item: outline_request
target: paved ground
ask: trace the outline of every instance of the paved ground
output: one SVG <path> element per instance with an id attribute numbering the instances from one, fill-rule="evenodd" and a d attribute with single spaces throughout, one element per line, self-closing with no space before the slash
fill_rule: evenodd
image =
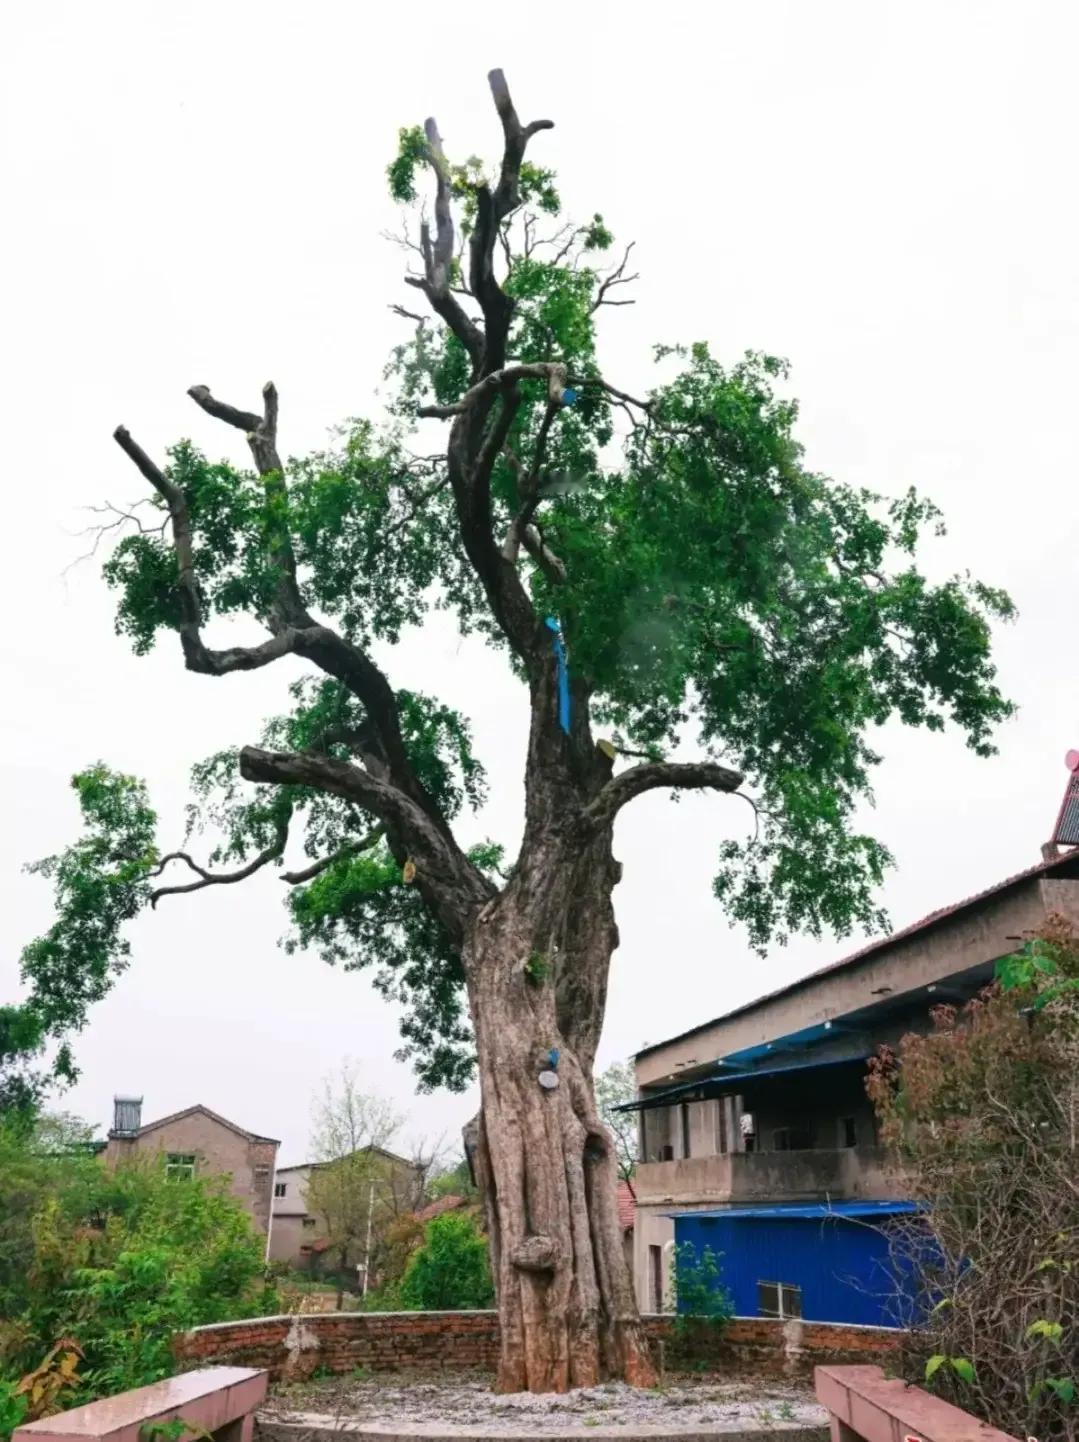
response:
<path id="1" fill-rule="evenodd" d="M 453 1437 L 484 1432 L 497 1437 L 589 1437 L 598 1442 L 608 1434 L 624 1439 L 708 1435 L 782 1437 L 791 1442 L 827 1435 L 827 1418 L 807 1387 L 764 1381 L 735 1382 L 714 1378 L 680 1379 L 657 1389 L 642 1392 L 614 1382 L 557 1396 L 522 1394 L 500 1395 L 491 1392 L 489 1375 L 469 1377 L 424 1374 L 339 1377 L 274 1390 L 260 1416 L 266 1442 L 311 1442 L 334 1431 L 367 1431 L 380 1437 Z"/>

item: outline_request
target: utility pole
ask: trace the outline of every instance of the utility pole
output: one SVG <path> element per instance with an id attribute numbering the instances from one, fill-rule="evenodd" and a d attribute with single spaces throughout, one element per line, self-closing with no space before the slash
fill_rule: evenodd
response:
<path id="1" fill-rule="evenodd" d="M 369 1269 L 371 1248 L 373 1201 L 375 1183 L 373 1179 L 369 1186 L 369 1195 L 368 1214 L 366 1228 L 366 1234 L 362 1296 L 367 1296 L 369 1281 Z"/>

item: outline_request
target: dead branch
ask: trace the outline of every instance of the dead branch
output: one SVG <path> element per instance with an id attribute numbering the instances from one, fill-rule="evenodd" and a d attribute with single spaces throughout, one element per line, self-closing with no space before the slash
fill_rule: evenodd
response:
<path id="1" fill-rule="evenodd" d="M 532 362 L 512 365 L 490 373 L 464 393 L 458 401 L 447 405 L 422 407 L 417 411 L 418 417 L 446 419 L 461 415 L 485 402 L 489 404 L 500 391 L 508 388 L 520 380 L 531 379 L 546 379 L 548 383 L 549 404 L 561 408 L 563 391 L 566 386 L 566 366 L 553 362 Z"/>
<path id="2" fill-rule="evenodd" d="M 625 274 L 627 264 L 635 242 L 630 242 L 627 246 L 621 263 L 601 282 L 591 309 L 592 314 L 604 305 L 626 305 L 635 304 L 633 300 L 612 301 L 607 298 L 611 290 L 617 286 L 629 284 L 639 279 L 639 273 Z"/>
<path id="3" fill-rule="evenodd" d="M 269 494 L 276 498 L 283 513 L 287 512 L 287 491 L 284 468 L 277 449 L 278 394 L 272 381 L 263 387 L 263 415 L 259 416 L 236 408 L 215 398 L 205 385 L 189 387 L 188 393 L 207 414 L 245 432 L 256 466 Z M 287 628 L 312 624 L 301 597 L 297 580 L 295 556 L 287 526 L 274 526 L 270 532 L 270 551 L 279 575 L 277 593 L 267 624 L 274 633 Z"/>
<path id="4" fill-rule="evenodd" d="M 479 368 L 484 348 L 484 338 L 481 330 L 470 319 L 452 293 L 451 282 L 454 251 L 454 231 L 452 215 L 449 172 L 436 122 L 431 117 L 425 122 L 426 156 L 436 179 L 435 234 L 432 238 L 429 222 L 421 223 L 420 251 L 424 262 L 424 277 L 406 276 L 406 282 L 423 291 L 432 307 L 466 349 L 475 370 Z"/>
<path id="5" fill-rule="evenodd" d="M 114 433 L 114 439 L 168 506 L 178 570 L 178 591 L 180 614 L 179 632 L 187 669 L 204 674 L 223 675 L 233 671 L 257 669 L 278 659 L 295 648 L 296 634 L 291 628 L 280 630 L 267 641 L 253 647 L 233 647 L 213 651 L 204 644 L 201 633 L 202 609 L 194 565 L 191 526 L 187 503 L 182 489 L 167 477 L 132 438 L 122 425 Z"/>

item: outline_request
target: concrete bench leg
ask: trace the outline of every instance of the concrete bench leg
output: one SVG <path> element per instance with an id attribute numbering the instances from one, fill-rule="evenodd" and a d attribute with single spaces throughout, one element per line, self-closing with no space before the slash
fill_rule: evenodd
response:
<path id="1" fill-rule="evenodd" d="M 246 1417 L 239 1418 L 219 1429 L 213 1435 L 216 1442 L 253 1442 L 254 1415 L 249 1413 Z"/>

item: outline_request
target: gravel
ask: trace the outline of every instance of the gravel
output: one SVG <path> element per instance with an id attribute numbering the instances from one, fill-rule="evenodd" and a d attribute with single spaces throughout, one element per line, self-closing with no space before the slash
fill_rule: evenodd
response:
<path id="1" fill-rule="evenodd" d="M 281 1387 L 270 1396 L 260 1415 L 266 1421 L 310 1426 L 319 1418 L 319 1429 L 366 1426 L 402 1431 L 415 1427 L 421 1432 L 444 1427 L 488 1430 L 506 1435 L 578 1432 L 587 1437 L 592 1429 L 668 1429 L 673 1432 L 744 1429 L 766 1433 L 827 1425 L 827 1416 L 807 1387 L 765 1380 L 679 1379 L 657 1389 L 639 1390 L 615 1382 L 558 1395 L 494 1394 L 487 1376 L 445 1378 L 427 1373 L 340 1377 Z"/>

